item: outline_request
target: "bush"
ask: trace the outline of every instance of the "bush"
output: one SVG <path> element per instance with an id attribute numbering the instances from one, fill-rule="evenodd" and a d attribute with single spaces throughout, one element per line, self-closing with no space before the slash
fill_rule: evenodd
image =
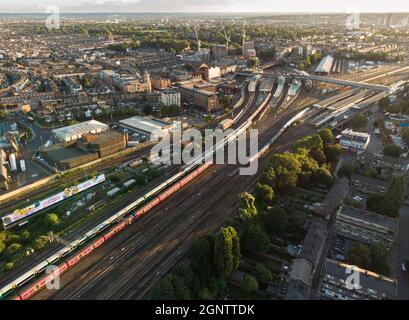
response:
<path id="1" fill-rule="evenodd" d="M 248 293 L 253 292 L 258 290 L 259 286 L 258 282 L 253 276 L 246 274 L 243 278 L 241 282 L 241 288 Z"/>
<path id="2" fill-rule="evenodd" d="M 45 235 L 41 236 L 34 241 L 34 248 L 37 250 L 44 249 L 42 248 L 46 247 L 49 242 L 49 240 L 48 236 L 43 236 Z"/>
<path id="3" fill-rule="evenodd" d="M 264 283 L 272 280 L 272 274 L 270 270 L 262 264 L 258 263 L 257 262 L 255 270 L 252 273 L 253 276 L 259 281 Z"/>
<path id="4" fill-rule="evenodd" d="M 5 269 L 8 270 L 8 271 L 13 269 L 14 267 L 14 263 L 12 262 L 10 262 L 5 265 Z"/>

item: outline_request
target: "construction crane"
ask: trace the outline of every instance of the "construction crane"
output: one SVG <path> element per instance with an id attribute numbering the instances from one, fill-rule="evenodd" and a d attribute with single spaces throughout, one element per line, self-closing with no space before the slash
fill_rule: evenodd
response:
<path id="1" fill-rule="evenodd" d="M 230 38 L 227 34 L 226 30 L 225 29 L 223 22 L 221 22 L 222 29 L 224 33 L 226 41 L 227 55 L 229 51 L 229 44 L 231 39 Z"/>
<path id="2" fill-rule="evenodd" d="M 197 42 L 198 52 L 202 51 L 201 50 L 201 41 L 199 39 L 197 28 L 196 24 L 194 24 L 194 29 L 196 37 Z"/>

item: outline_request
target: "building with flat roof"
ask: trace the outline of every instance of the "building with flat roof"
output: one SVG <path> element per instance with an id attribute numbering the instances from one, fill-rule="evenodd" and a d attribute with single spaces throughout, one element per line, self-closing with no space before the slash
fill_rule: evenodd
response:
<path id="1" fill-rule="evenodd" d="M 360 132 L 356 132 L 349 129 L 348 130 L 344 130 L 341 134 L 340 143 L 343 148 L 351 150 L 351 149 L 359 151 L 366 150 L 367 147 L 370 141 L 370 134 Z"/>
<path id="2" fill-rule="evenodd" d="M 397 296 L 397 281 L 394 279 L 380 275 L 376 273 L 353 266 L 335 261 L 330 259 L 326 259 L 326 263 L 323 272 L 323 277 L 320 283 L 320 300 L 394 300 Z M 354 272 L 356 272 L 358 283 L 353 282 L 348 285 L 347 280 Z"/>
<path id="3" fill-rule="evenodd" d="M 337 234 L 369 245 L 375 243 L 384 242 L 389 250 L 393 242 L 398 229 L 397 220 L 392 218 L 373 213 L 368 211 L 346 206 L 339 207 L 336 217 L 336 228 Z"/>
<path id="4" fill-rule="evenodd" d="M 95 120 L 88 121 L 73 125 L 56 129 L 52 131 L 53 134 L 56 139 L 62 142 L 69 142 L 77 140 L 81 138 L 83 134 L 89 133 L 96 134 L 108 131 L 109 130 L 109 126 L 105 124 Z"/>
<path id="5" fill-rule="evenodd" d="M 319 269 L 320 261 L 325 243 L 328 235 L 327 230 L 327 221 L 320 219 L 313 219 L 310 226 L 299 254 L 292 262 L 288 290 L 285 299 L 288 300 L 308 300 L 310 296 L 312 282 L 314 278 L 320 271 Z"/>
<path id="6" fill-rule="evenodd" d="M 334 62 L 334 58 L 332 56 L 328 55 L 321 60 L 318 66 L 315 71 L 315 74 L 323 75 L 327 75 L 331 72 L 332 66 Z"/>
<path id="7" fill-rule="evenodd" d="M 173 129 L 173 125 L 163 121 L 156 119 L 152 119 L 144 117 L 135 116 L 127 119 L 120 120 L 121 125 L 149 136 L 153 139 L 157 138 L 164 134 L 169 133 Z"/>
<path id="8" fill-rule="evenodd" d="M 220 108 L 219 103 L 217 92 L 213 91 L 216 86 L 206 83 L 198 83 L 194 84 L 190 83 L 189 84 L 181 83 L 177 88 L 181 95 L 182 102 L 192 106 L 200 109 L 206 112 L 212 112 L 217 110 Z"/>

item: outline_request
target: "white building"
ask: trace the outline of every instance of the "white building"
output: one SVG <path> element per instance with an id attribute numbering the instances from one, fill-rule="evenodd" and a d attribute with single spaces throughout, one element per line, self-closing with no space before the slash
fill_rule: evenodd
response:
<path id="1" fill-rule="evenodd" d="M 321 74 L 328 75 L 331 71 L 332 66 L 334 62 L 334 58 L 331 56 L 329 55 L 323 58 L 318 66 L 315 71 L 316 74 Z"/>
<path id="2" fill-rule="evenodd" d="M 221 77 L 221 71 L 220 67 L 216 66 L 212 67 L 210 67 L 208 71 L 208 78 L 211 79 L 217 78 Z"/>
<path id="3" fill-rule="evenodd" d="M 91 120 L 84 122 L 53 130 L 52 132 L 55 138 L 60 141 L 64 142 L 68 142 L 77 140 L 81 138 L 83 134 L 89 133 L 96 134 L 108 131 L 109 130 L 109 126 L 105 124 L 95 120 Z"/>
<path id="4" fill-rule="evenodd" d="M 161 93 L 160 100 L 163 105 L 167 106 L 174 105 L 181 106 L 181 97 L 180 92 L 179 92 L 175 89 L 171 89 L 165 89 L 161 91 Z"/>
<path id="5" fill-rule="evenodd" d="M 135 130 L 150 137 L 152 139 L 157 139 L 162 135 L 172 131 L 173 127 L 172 125 L 166 122 L 156 119 L 146 118 L 142 117 L 135 116 L 130 118 L 119 121 L 121 125 L 133 130 Z"/>
<path id="6" fill-rule="evenodd" d="M 366 150 L 367 147 L 370 141 L 370 135 L 366 133 L 356 132 L 353 131 L 349 129 L 348 130 L 344 130 L 341 134 L 340 143 L 343 148 L 349 149 L 353 149 L 361 151 L 362 150 Z"/>

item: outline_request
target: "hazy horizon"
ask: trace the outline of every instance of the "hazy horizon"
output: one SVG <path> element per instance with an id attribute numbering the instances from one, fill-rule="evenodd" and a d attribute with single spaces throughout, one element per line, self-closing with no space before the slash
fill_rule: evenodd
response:
<path id="1" fill-rule="evenodd" d="M 222 14 L 237 13 L 242 14 L 246 13 L 251 14 L 283 14 L 346 13 L 354 11 L 365 13 L 409 13 L 409 2 L 403 2 L 400 0 L 391 0 L 387 2 L 376 2 L 369 0 L 346 0 L 341 3 L 332 1 L 318 0 L 306 2 L 301 0 L 294 0 L 290 2 L 266 0 L 259 0 L 255 2 L 250 2 L 247 0 L 209 0 L 205 2 L 201 0 L 175 0 L 171 1 L 167 0 L 72 0 L 68 2 L 65 0 L 39 0 L 35 1 L 23 0 L 16 0 L 12 2 L 5 2 L 3 0 L 0 4 L 0 13 L 45 13 L 49 6 L 57 6 L 61 12 L 70 13 L 140 13 L 150 14 L 159 13 L 165 14 L 168 13 L 205 13 Z"/>

